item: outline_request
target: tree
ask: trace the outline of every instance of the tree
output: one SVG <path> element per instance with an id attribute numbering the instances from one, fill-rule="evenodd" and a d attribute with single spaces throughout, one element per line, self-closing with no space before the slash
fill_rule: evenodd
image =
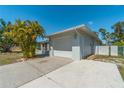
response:
<path id="1" fill-rule="evenodd" d="M 3 52 L 10 52 L 10 48 L 12 47 L 14 43 L 11 37 L 7 36 L 5 33 L 10 31 L 10 28 L 11 22 L 6 23 L 3 19 L 0 19 L 0 51 Z"/>
<path id="2" fill-rule="evenodd" d="M 11 30 L 9 34 L 8 32 L 9 35 L 13 37 L 14 42 L 18 43 L 20 46 L 22 50 L 23 54 L 24 57 L 29 58 L 35 56 L 36 42 L 37 37 L 43 37 L 45 36 L 45 32 L 42 26 L 36 21 L 32 21 L 26 20 L 27 21 L 15 20 L 17 21 L 13 24 L 12 29 L 13 27 L 12 32 Z"/>
<path id="3" fill-rule="evenodd" d="M 107 45 L 111 45 L 111 43 L 112 43 L 114 38 L 114 34 L 107 32 L 106 29 L 102 28 L 100 28 L 99 31 L 101 34 L 103 40 L 105 40 L 106 44 Z"/>
<path id="4" fill-rule="evenodd" d="M 113 30 L 114 28 L 114 33 L 113 33 L 115 36 L 115 42 L 124 42 L 124 22 L 119 22 L 115 23 L 112 27 Z"/>

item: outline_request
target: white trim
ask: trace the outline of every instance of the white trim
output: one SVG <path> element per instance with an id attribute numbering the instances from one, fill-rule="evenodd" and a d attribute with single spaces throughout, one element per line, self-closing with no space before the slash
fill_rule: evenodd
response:
<path id="1" fill-rule="evenodd" d="M 49 37 L 54 36 L 60 34 L 72 31 L 78 28 L 83 28 L 81 27 L 86 28 L 88 28 L 83 24 L 80 25 L 66 29 L 58 32 L 56 32 L 50 35 L 47 36 Z"/>
<path id="2" fill-rule="evenodd" d="M 56 56 L 63 57 L 72 58 L 72 51 L 64 51 L 58 50 L 54 50 L 53 52 L 55 57 Z"/>

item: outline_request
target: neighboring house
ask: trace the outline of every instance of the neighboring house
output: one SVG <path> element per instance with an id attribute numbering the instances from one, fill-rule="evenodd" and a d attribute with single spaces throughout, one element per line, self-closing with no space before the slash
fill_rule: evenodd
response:
<path id="1" fill-rule="evenodd" d="M 67 29 L 61 32 L 58 32 L 52 35 L 48 36 L 50 43 L 50 56 L 56 56 L 65 57 L 72 58 L 74 60 L 81 60 L 82 58 L 86 58 L 88 56 L 92 54 L 94 54 L 95 50 L 95 46 L 98 45 L 100 45 L 101 42 L 95 32 L 91 32 L 91 30 L 87 27 L 84 25 L 80 25 L 69 29 Z"/>
<path id="2" fill-rule="evenodd" d="M 43 42 L 38 42 L 37 45 L 37 51 L 35 51 L 39 54 L 48 54 L 50 49 L 49 44 L 49 42 L 47 41 L 41 41 Z"/>

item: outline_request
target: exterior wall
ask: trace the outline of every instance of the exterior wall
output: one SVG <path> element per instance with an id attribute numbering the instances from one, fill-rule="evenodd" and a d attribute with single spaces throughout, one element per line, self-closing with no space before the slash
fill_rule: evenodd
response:
<path id="1" fill-rule="evenodd" d="M 79 32 L 74 30 L 72 33 L 60 34 L 58 37 L 58 35 L 54 37 L 52 37 L 50 38 L 51 46 L 50 56 L 56 56 L 65 57 L 72 58 L 74 60 L 81 60 L 81 59 L 86 57 L 91 54 L 95 52 L 95 48 L 96 44 L 97 44 L 95 39 L 91 37 L 91 36 L 84 33 L 79 33 Z"/>
<path id="2" fill-rule="evenodd" d="M 62 35 L 58 37 L 53 37 L 51 40 L 51 44 L 53 49 L 51 49 L 50 54 L 52 56 L 56 56 L 65 57 L 72 58 L 72 52 L 73 38 L 73 34 L 68 34 L 70 35 Z"/>
<path id="3" fill-rule="evenodd" d="M 79 45 L 80 41 L 80 38 L 78 34 L 74 33 L 69 33 L 71 34 L 64 34 L 58 37 L 56 37 L 52 38 L 51 43 L 52 47 L 51 45 L 51 50 L 50 55 L 52 56 L 56 56 L 65 57 L 72 58 L 74 60 L 80 60 L 81 59 L 80 50 L 80 43 Z M 76 38 L 75 36 L 76 34 Z"/>
<path id="4" fill-rule="evenodd" d="M 75 33 L 74 36 L 72 50 L 72 59 L 75 60 L 81 60 L 81 52 L 80 41 L 80 37 L 79 33 Z"/>
<path id="5" fill-rule="evenodd" d="M 68 35 L 64 36 L 63 36 L 56 38 L 53 39 L 53 46 L 54 50 L 58 50 L 67 51 L 72 51 L 73 37 L 74 36 Z"/>
<path id="6" fill-rule="evenodd" d="M 95 53 L 95 48 L 96 44 L 97 44 L 95 39 L 84 33 L 80 34 L 80 40 L 81 54 L 82 58 L 88 57 L 87 56 Z"/>

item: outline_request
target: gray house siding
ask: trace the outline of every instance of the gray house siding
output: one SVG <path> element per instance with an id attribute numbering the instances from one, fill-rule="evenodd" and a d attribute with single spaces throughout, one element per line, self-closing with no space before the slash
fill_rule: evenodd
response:
<path id="1" fill-rule="evenodd" d="M 81 55 L 80 42 L 80 34 L 76 32 L 75 32 L 73 36 L 73 40 L 72 53 L 72 59 L 75 60 L 80 60 L 81 59 Z"/>
<path id="2" fill-rule="evenodd" d="M 67 57 L 72 58 L 72 51 L 73 39 L 73 35 L 72 34 L 68 35 L 64 34 L 63 35 L 56 37 L 51 38 L 52 46 L 53 48 L 53 52 L 52 56 L 56 56 Z"/>
<path id="3" fill-rule="evenodd" d="M 88 57 L 87 56 L 95 53 L 96 40 L 92 37 L 86 34 L 80 34 L 80 43 L 81 55 L 82 58 Z"/>
<path id="4" fill-rule="evenodd" d="M 67 51 L 72 51 L 72 45 L 73 41 L 72 43 L 73 39 L 73 36 L 69 35 L 67 36 L 63 36 L 56 38 L 53 39 L 53 44 L 54 50 L 58 50 Z"/>
<path id="5" fill-rule="evenodd" d="M 81 26 L 73 29 L 69 29 L 64 32 L 58 33 L 53 35 L 49 37 L 50 41 L 51 47 L 50 55 L 53 56 L 58 56 L 72 58 L 74 60 L 81 60 L 83 58 L 87 57 L 89 55 L 93 54 L 95 50 L 95 45 L 96 47 L 98 39 L 97 37 L 94 33 L 89 31 L 89 29 L 84 26 Z"/>

